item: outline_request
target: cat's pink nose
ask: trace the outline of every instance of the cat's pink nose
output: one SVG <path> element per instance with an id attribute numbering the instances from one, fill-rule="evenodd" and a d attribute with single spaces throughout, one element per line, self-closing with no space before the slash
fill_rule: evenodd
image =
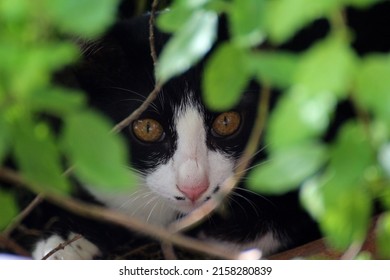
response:
<path id="1" fill-rule="evenodd" d="M 193 202 L 194 202 L 200 198 L 203 193 L 207 190 L 208 186 L 208 184 L 200 184 L 202 185 L 192 186 L 184 186 L 178 187 L 179 191 L 185 195 L 185 196 Z"/>

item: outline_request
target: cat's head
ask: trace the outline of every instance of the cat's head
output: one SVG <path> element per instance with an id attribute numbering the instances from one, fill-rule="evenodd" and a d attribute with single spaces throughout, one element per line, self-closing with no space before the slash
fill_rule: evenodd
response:
<path id="1" fill-rule="evenodd" d="M 132 194 L 101 194 L 91 190 L 100 200 L 113 207 L 138 216 L 146 215 L 148 220 L 153 221 L 153 216 L 158 216 L 168 209 L 172 209 L 181 213 L 188 213 L 209 199 L 218 192 L 222 183 L 233 174 L 239 157 L 242 153 L 248 140 L 255 119 L 258 90 L 257 86 L 251 84 L 243 94 L 240 102 L 233 108 L 224 113 L 210 110 L 204 105 L 201 84 L 203 61 L 179 77 L 174 78 L 163 87 L 158 96 L 139 118 L 121 132 L 128 142 L 132 166 L 140 176 L 140 188 Z M 154 87 L 153 66 L 150 54 L 146 21 L 121 23 L 114 28 L 110 35 L 110 40 L 100 42 L 88 49 L 87 57 L 78 74 L 81 85 L 88 92 L 91 103 L 111 117 L 114 122 L 119 122 L 137 108 L 146 98 Z M 156 33 L 156 42 L 158 52 L 166 40 L 164 34 Z"/>

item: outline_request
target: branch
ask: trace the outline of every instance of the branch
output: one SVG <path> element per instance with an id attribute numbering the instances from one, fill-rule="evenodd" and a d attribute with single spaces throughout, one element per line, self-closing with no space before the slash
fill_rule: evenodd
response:
<path id="1" fill-rule="evenodd" d="M 49 201 L 73 213 L 89 218 L 97 220 L 106 221 L 121 226 L 130 230 L 139 232 L 150 237 L 161 241 L 175 244 L 184 248 L 221 258 L 226 259 L 240 259 L 242 255 L 240 251 L 231 249 L 227 250 L 225 245 L 216 243 L 215 242 L 211 243 L 202 242 L 196 239 L 185 236 L 181 234 L 174 233 L 164 228 L 149 224 L 119 212 L 92 204 L 79 201 L 70 197 L 66 197 L 51 193 L 43 193 L 43 197 Z M 0 177 L 5 180 L 13 184 L 20 185 L 34 192 L 43 188 L 26 181 L 21 175 L 14 171 L 6 168 L 0 168 Z"/>
<path id="2" fill-rule="evenodd" d="M 149 106 L 156 98 L 161 90 L 162 84 L 157 83 L 154 88 L 149 94 L 147 98 L 138 108 L 122 121 L 115 125 L 111 132 L 118 133 L 124 128 L 130 124 L 140 116 Z M 155 46 L 155 37 L 154 32 L 155 16 L 158 5 L 158 0 L 154 0 L 152 4 L 151 14 L 149 20 L 149 42 L 151 54 L 154 66 L 156 65 L 157 61 L 157 54 Z"/>
<path id="3" fill-rule="evenodd" d="M 59 244 L 58 246 L 53 249 L 42 258 L 42 260 L 46 260 L 50 257 L 57 252 L 61 250 L 64 250 L 66 246 L 67 246 L 76 241 L 82 238 L 83 236 L 79 234 L 77 234 L 71 239 Z"/>
<path id="4" fill-rule="evenodd" d="M 130 124 L 140 116 L 156 98 L 161 90 L 162 86 L 161 84 L 156 84 L 154 88 L 149 95 L 145 101 L 134 111 L 127 117 L 119 123 L 115 125 L 111 132 L 116 133 L 118 133 L 124 128 Z"/>
<path id="5" fill-rule="evenodd" d="M 5 236 L 2 234 L 0 234 L 0 247 L 7 249 L 18 255 L 28 257 L 32 256 L 30 254 L 30 253 L 20 246 L 20 245 L 10 238 Z"/>
<path id="6" fill-rule="evenodd" d="M 24 219 L 26 217 L 30 214 L 33 209 L 43 201 L 43 196 L 39 194 L 38 194 L 30 204 L 20 213 L 16 216 L 2 233 L 3 236 L 5 237 L 9 237 L 12 232 L 17 228 Z"/>
<path id="7" fill-rule="evenodd" d="M 151 55 L 153 61 L 154 67 L 157 63 L 157 54 L 155 46 L 154 26 L 155 24 L 155 17 L 158 5 L 159 0 L 154 0 L 152 4 L 149 21 L 149 43 L 150 47 Z"/>

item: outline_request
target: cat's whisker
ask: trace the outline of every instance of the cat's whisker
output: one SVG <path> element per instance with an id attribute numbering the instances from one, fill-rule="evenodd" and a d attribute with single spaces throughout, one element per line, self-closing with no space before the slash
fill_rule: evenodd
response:
<path id="1" fill-rule="evenodd" d="M 268 160 L 264 160 L 256 164 L 251 165 L 245 169 L 238 172 L 236 174 L 240 176 L 240 175 L 245 174 L 249 171 L 260 166 L 265 165 L 272 161 L 271 159 L 266 159 Z M 241 179 L 243 179 L 242 177 Z"/>
<path id="2" fill-rule="evenodd" d="M 155 202 L 155 203 L 151 210 L 150 211 L 150 212 L 146 220 L 146 222 L 150 222 L 149 221 L 153 213 L 157 206 L 157 204 L 158 206 L 160 201 L 156 196 L 154 200 Z"/>
<path id="3" fill-rule="evenodd" d="M 230 203 L 231 212 L 232 211 L 234 211 L 233 203 L 234 203 L 240 207 L 243 211 L 245 214 L 246 218 L 248 218 L 247 211 L 245 211 L 245 209 L 243 205 L 238 201 L 237 200 L 234 196 L 235 195 L 233 195 L 229 197 Z"/>
<path id="4" fill-rule="evenodd" d="M 252 209 L 253 209 L 257 216 L 260 216 L 256 206 L 254 202 L 242 195 L 238 193 L 234 192 L 232 193 L 232 197 L 236 196 L 237 197 L 241 198 L 249 204 Z M 246 208 L 242 207 L 243 210 L 246 210 L 244 209 Z M 241 203 L 239 203 L 236 201 L 239 205 Z M 247 212 L 245 211 L 244 211 L 245 213 Z"/>
<path id="5" fill-rule="evenodd" d="M 253 191 L 243 187 L 238 187 L 235 189 L 250 193 L 251 194 L 255 195 L 261 198 L 265 201 L 272 205 L 273 207 L 277 208 L 277 206 L 270 200 L 265 196 L 262 195 L 257 192 Z"/>
<path id="6" fill-rule="evenodd" d="M 267 149 L 268 145 L 263 146 L 261 149 L 258 150 L 250 156 L 249 160 L 250 162 L 254 160 L 256 157 L 257 156 L 265 150 Z M 239 160 L 236 164 L 235 168 L 236 170 L 240 168 L 245 162 L 246 161 L 241 161 Z"/>

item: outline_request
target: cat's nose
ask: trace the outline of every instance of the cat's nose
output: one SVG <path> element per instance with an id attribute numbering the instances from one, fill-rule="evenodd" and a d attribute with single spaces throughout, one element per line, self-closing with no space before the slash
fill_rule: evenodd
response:
<path id="1" fill-rule="evenodd" d="M 200 184 L 202 185 L 192 186 L 178 186 L 179 191 L 184 194 L 187 198 L 193 202 L 194 202 L 199 199 L 204 192 L 208 189 L 208 184 Z"/>

